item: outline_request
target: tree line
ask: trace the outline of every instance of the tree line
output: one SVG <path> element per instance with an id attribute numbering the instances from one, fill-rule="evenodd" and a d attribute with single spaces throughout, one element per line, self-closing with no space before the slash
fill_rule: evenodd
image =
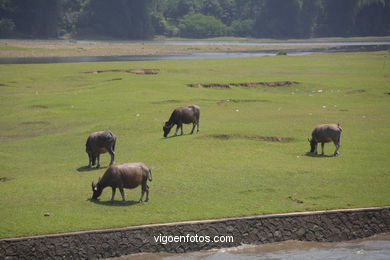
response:
<path id="1" fill-rule="evenodd" d="M 0 37 L 35 38 L 54 38 L 65 35 L 81 38 L 93 37 L 131 39 L 150 39 L 157 35 L 163 35 L 173 37 L 204 38 L 223 36 L 229 36 L 284 39 L 291 38 L 370 36 L 382 36 L 390 34 L 390 0 L 32 0 L 0 0 Z"/>

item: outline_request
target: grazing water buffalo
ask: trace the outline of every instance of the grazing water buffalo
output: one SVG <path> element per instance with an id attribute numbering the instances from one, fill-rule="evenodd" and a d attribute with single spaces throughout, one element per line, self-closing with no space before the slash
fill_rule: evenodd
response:
<path id="1" fill-rule="evenodd" d="M 324 144 L 329 142 L 333 142 L 335 145 L 336 149 L 333 156 L 337 156 L 339 154 L 340 142 L 340 138 L 342 130 L 339 124 L 322 124 L 324 125 L 320 125 L 316 126 L 312 133 L 312 138 L 308 139 L 310 144 L 311 148 L 310 152 L 313 153 L 317 154 L 317 144 L 321 142 L 322 151 L 321 155 L 324 155 Z"/>
<path id="2" fill-rule="evenodd" d="M 181 130 L 181 135 L 183 135 L 183 123 L 188 124 L 192 123 L 193 127 L 191 131 L 191 134 L 193 134 L 196 125 L 197 127 L 197 132 L 199 132 L 199 123 L 200 111 L 200 107 L 196 105 L 187 105 L 189 106 L 180 107 L 175 109 L 172 113 L 168 121 L 166 121 L 163 127 L 164 135 L 166 138 L 172 128 L 176 123 L 177 127 L 174 136 L 177 136 L 178 129 L 180 128 Z"/>
<path id="3" fill-rule="evenodd" d="M 101 167 L 100 166 L 100 154 L 108 152 L 109 153 L 110 153 L 111 158 L 110 165 L 114 163 L 114 161 L 115 153 L 114 153 L 116 141 L 116 136 L 110 131 L 98 131 L 100 132 L 95 132 L 90 135 L 87 140 L 86 145 L 86 151 L 88 154 L 89 160 L 89 164 L 88 166 L 89 168 L 96 163 L 96 158 L 97 160 L 97 168 Z"/>
<path id="4" fill-rule="evenodd" d="M 109 167 L 104 174 L 102 178 L 100 178 L 96 185 L 92 181 L 92 190 L 93 192 L 92 199 L 97 199 L 101 194 L 104 188 L 110 186 L 112 189 L 112 196 L 111 201 L 113 201 L 115 196 L 116 188 L 119 188 L 123 201 L 125 201 L 124 188 L 131 189 L 135 188 L 139 185 L 142 185 L 142 193 L 139 202 L 142 202 L 143 196 L 146 191 L 146 198 L 145 202 L 149 201 L 149 188 L 147 184 L 147 180 L 152 181 L 152 175 L 151 170 L 143 163 L 139 162 L 137 163 L 132 163 L 114 164 Z"/>

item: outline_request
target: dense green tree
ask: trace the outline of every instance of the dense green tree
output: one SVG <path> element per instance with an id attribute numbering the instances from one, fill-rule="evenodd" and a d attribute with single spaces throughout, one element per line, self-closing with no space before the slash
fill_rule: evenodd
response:
<path id="1" fill-rule="evenodd" d="M 282 38 L 288 38 L 296 36 L 298 32 L 298 22 L 300 7 L 298 0 L 264 0 L 264 5 L 259 15 L 256 20 L 254 31 L 255 36 L 261 37 Z"/>
<path id="2" fill-rule="evenodd" d="M 184 37 L 195 38 L 210 37 L 214 37 L 226 35 L 227 31 L 227 26 L 223 24 L 220 20 L 212 16 L 208 16 L 204 15 L 197 13 L 199 14 L 189 14 L 183 17 L 180 21 L 179 27 L 180 31 L 180 35 Z"/>
<path id="3" fill-rule="evenodd" d="M 243 20 L 236 20 L 232 22 L 231 27 L 231 32 L 233 36 L 245 37 L 249 37 L 252 36 L 253 28 L 255 21 L 252 19 L 247 19 Z"/>
<path id="4" fill-rule="evenodd" d="M 68 34 L 79 37 L 108 37 L 130 39 L 147 39 L 159 34 L 171 36 L 206 37 L 228 35 L 269 38 L 300 38 L 334 36 L 389 35 L 390 29 L 390 0 L 29 0 L 0 0 L 0 37 L 26 37 L 47 38 Z"/>
<path id="5" fill-rule="evenodd" d="M 139 39 L 148 38 L 152 37 L 153 32 L 152 30 L 148 7 L 148 0 L 113 0 L 109 1 L 103 0 L 92 0 L 85 6 L 85 10 L 79 22 L 79 31 L 84 34 L 99 35 L 107 36 L 116 38 Z"/>
<path id="6" fill-rule="evenodd" d="M 390 27 L 390 0 L 367 0 L 363 1 L 360 1 L 356 9 L 356 13 L 354 22 L 355 34 L 367 36 L 372 35 L 384 35 L 388 34 Z"/>

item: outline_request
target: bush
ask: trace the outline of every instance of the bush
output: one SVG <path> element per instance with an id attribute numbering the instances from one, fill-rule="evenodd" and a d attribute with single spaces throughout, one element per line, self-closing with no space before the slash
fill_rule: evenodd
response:
<path id="1" fill-rule="evenodd" d="M 10 19 L 0 19 L 0 36 L 7 36 L 12 32 L 13 32 L 15 27 L 15 23 Z"/>
<path id="2" fill-rule="evenodd" d="M 245 37 L 253 35 L 252 34 L 252 32 L 254 24 L 254 20 L 252 19 L 246 19 L 244 20 L 237 20 L 233 21 L 231 25 L 231 29 L 233 36 Z"/>
<path id="3" fill-rule="evenodd" d="M 283 50 L 279 50 L 276 55 L 278 56 L 287 55 L 287 52 Z"/>
<path id="4" fill-rule="evenodd" d="M 188 14 L 181 19 L 179 23 L 179 27 L 180 33 L 179 31 L 180 36 L 192 38 L 205 38 L 221 36 L 226 35 L 227 31 L 228 31 L 228 27 L 221 22 L 221 21 L 216 18 L 212 16 L 207 16 L 200 14 Z"/>

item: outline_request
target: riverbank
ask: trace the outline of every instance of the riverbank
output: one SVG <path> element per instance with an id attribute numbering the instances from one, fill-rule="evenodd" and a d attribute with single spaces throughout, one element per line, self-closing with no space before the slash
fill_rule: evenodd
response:
<path id="1" fill-rule="evenodd" d="M 378 44 L 390 44 L 390 37 L 369 38 L 335 39 L 291 40 L 287 41 L 263 40 L 246 40 L 230 38 L 225 39 L 189 40 L 178 39 L 147 41 L 116 41 L 66 40 L 0 40 L 0 58 L 17 58 L 40 57 L 77 57 L 100 56 L 153 56 L 179 54 L 185 54 L 203 52 L 253 52 L 276 51 L 280 50 L 289 51 L 314 51 L 340 48 L 346 44 L 351 44 L 356 45 L 360 43 L 365 46 L 367 43 Z"/>
<path id="2" fill-rule="evenodd" d="M 326 242 L 342 241 L 368 237 L 378 234 L 390 232 L 390 207 L 379 207 L 375 208 L 336 210 L 313 212 L 304 212 L 284 214 L 275 214 L 259 216 L 173 223 L 130 227 L 118 229 L 102 230 L 21 238 L 0 240 L 0 251 L 5 258 L 36 258 L 40 259 L 59 258 L 94 259 L 104 258 L 141 253 L 154 253 L 163 252 L 180 253 L 221 248 L 235 247 L 246 244 L 264 244 L 292 240 Z M 222 238 L 229 238 L 229 240 L 221 241 Z"/>

